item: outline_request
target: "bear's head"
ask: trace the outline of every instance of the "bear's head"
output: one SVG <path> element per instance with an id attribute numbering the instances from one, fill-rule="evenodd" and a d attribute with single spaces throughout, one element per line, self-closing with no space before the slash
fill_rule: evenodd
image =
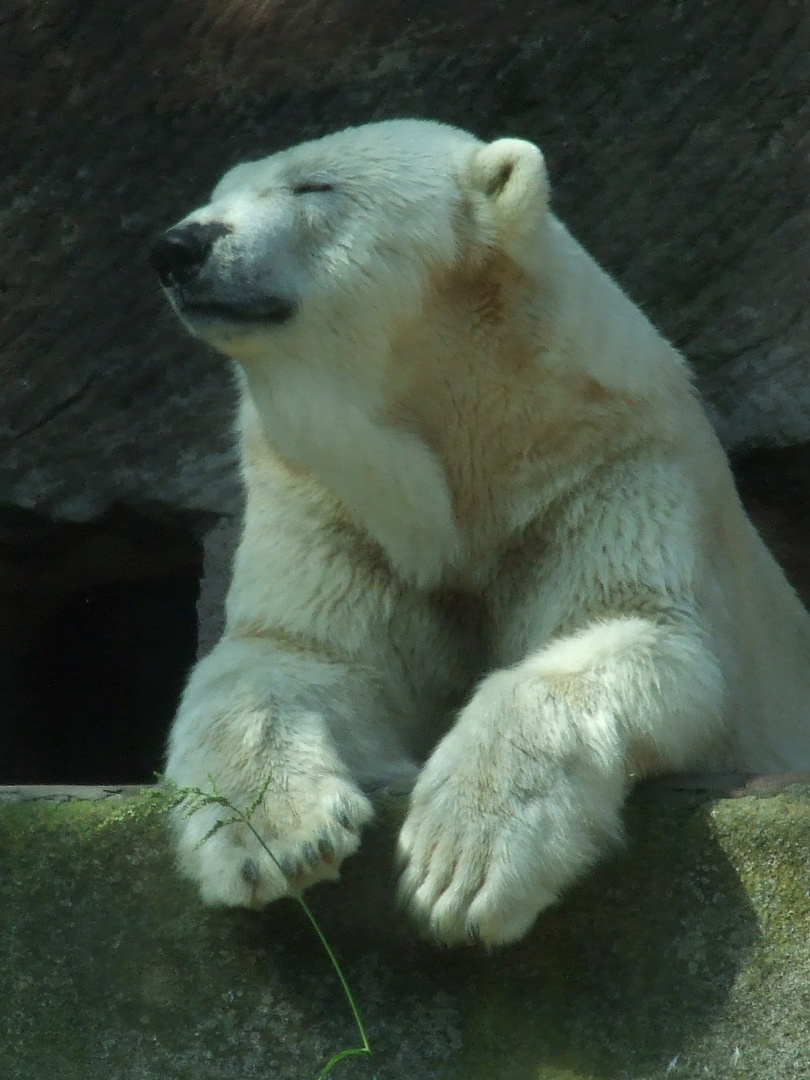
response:
<path id="1" fill-rule="evenodd" d="M 243 363 L 276 352 L 329 351 L 329 342 L 368 352 L 376 334 L 389 334 L 392 326 L 417 317 L 431 276 L 466 272 L 499 251 L 520 263 L 529 260 L 547 211 L 548 197 L 543 155 L 532 143 L 506 138 L 486 145 L 467 133 L 439 123 L 403 119 L 351 128 L 231 169 L 217 185 L 208 204 L 190 214 L 156 240 L 150 258 L 179 317 L 192 332 Z"/>

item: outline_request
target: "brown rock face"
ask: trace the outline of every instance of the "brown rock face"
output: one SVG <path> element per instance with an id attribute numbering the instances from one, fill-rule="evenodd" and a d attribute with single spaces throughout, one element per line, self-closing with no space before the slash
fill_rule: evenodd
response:
<path id="1" fill-rule="evenodd" d="M 199 201 L 227 165 L 346 124 L 408 113 L 447 120 L 488 136 L 515 134 L 536 140 L 545 150 L 555 185 L 556 208 L 584 242 L 692 359 L 704 379 L 728 445 L 789 444 L 810 440 L 807 275 L 810 258 L 810 17 L 803 6 L 687 2 L 640 5 L 549 2 L 536 9 L 513 0 L 485 4 L 334 0 L 139 3 L 126 11 L 109 1 L 89 5 L 36 1 L 12 6 L 0 24 L 4 57 L 2 141 L 7 163 L 2 180 L 0 270 L 4 293 L 1 497 L 51 515 L 87 519 L 116 501 L 233 512 L 238 504 L 229 434 L 231 398 L 227 373 L 218 359 L 181 337 L 142 258 L 146 238 Z"/>
<path id="2" fill-rule="evenodd" d="M 374 1058 L 345 1060 L 333 1071 L 335 1080 L 771 1080 L 803 1079 L 810 1059 L 807 989 L 810 984 L 810 872 L 806 855 L 810 813 L 810 787 L 798 782 L 734 792 L 649 787 L 628 807 L 629 845 L 543 915 L 524 942 L 490 954 L 464 947 L 440 950 L 419 942 L 396 910 L 391 859 L 401 807 L 380 805 L 380 825 L 368 833 L 360 853 L 348 861 L 340 884 L 318 886 L 306 895 L 355 992 Z M 293 901 L 276 903 L 262 913 L 205 908 L 178 877 L 167 849 L 165 821 L 143 817 L 149 799 L 84 788 L 76 792 L 0 790 L 0 977 L 5 992 L 0 1017 L 3 1080 L 268 1080 L 313 1080 L 334 1053 L 360 1044 L 351 1013 L 311 927 Z"/>
<path id="3" fill-rule="evenodd" d="M 141 0 L 133 5 L 12 0 L 0 14 L 0 140 L 4 161 L 0 182 L 0 507 L 25 508 L 42 518 L 95 522 L 112 506 L 157 516 L 198 537 L 216 516 L 238 513 L 239 495 L 230 431 L 233 398 L 228 371 L 219 358 L 181 335 L 143 257 L 148 238 L 202 200 L 226 166 L 347 124 L 407 114 L 445 120 L 489 137 L 511 134 L 536 140 L 548 157 L 558 214 L 695 364 L 722 437 L 730 449 L 747 453 L 747 491 L 778 527 L 777 543 L 806 563 L 806 542 L 794 523 L 810 504 L 806 485 L 794 484 L 810 463 L 810 306 L 807 299 L 810 243 L 810 13 L 805 5 L 660 0 L 646 4 L 571 2 L 385 0 Z M 26 530 L 4 529 L 2 553 L 14 568 L 26 551 Z M 792 447 L 789 465 L 779 455 L 756 458 L 761 447 Z M 162 573 L 160 557 L 144 576 Z"/>

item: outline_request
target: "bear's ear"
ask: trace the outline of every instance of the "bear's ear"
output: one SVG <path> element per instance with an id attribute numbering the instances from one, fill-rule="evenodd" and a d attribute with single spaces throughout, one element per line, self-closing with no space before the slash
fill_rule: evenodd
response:
<path id="1" fill-rule="evenodd" d="M 478 148 L 473 152 L 466 169 L 466 185 L 479 203 L 483 200 L 488 211 L 486 216 L 494 233 L 493 241 L 509 250 L 519 248 L 535 234 L 547 211 L 549 198 L 547 174 L 543 156 L 538 147 L 527 141 L 510 138 L 504 138 Z"/>

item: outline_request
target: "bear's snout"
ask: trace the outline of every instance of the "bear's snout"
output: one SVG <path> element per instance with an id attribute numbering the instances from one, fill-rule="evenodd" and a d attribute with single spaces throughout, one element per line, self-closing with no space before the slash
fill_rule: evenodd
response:
<path id="1" fill-rule="evenodd" d="M 230 226 L 216 222 L 203 224 L 196 222 L 173 227 L 161 235 L 154 241 L 149 255 L 150 263 L 164 285 L 184 285 L 193 279 L 207 260 L 216 240 L 232 231 Z"/>

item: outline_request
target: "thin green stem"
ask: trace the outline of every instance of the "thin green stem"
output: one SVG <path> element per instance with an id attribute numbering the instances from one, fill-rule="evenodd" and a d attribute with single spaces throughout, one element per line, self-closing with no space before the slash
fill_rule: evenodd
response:
<path id="1" fill-rule="evenodd" d="M 366 1033 L 355 1000 L 340 966 L 334 953 L 309 906 L 300 893 L 294 892 L 294 897 L 303 909 L 327 955 L 339 979 L 350 1006 L 360 1035 L 363 1043 L 363 1051 L 371 1053 Z M 251 823 L 247 821 L 248 827 L 263 847 L 275 864 L 280 867 L 277 861 Z"/>
<path id="2" fill-rule="evenodd" d="M 368 1039 L 356 1002 L 340 965 L 330 945 L 309 906 L 300 892 L 294 890 L 293 895 L 305 914 L 325 951 L 342 987 L 350 1008 L 363 1044 L 362 1048 L 354 1048 L 342 1051 L 329 1060 L 317 1079 L 322 1080 L 339 1061 L 349 1056 L 364 1054 L 371 1055 L 372 1051 Z M 280 871 L 284 873 L 279 863 L 247 816 L 234 808 L 231 808 L 240 816 L 256 839 Z"/>
<path id="3" fill-rule="evenodd" d="M 199 847 L 223 827 L 239 822 L 245 824 L 283 876 L 287 878 L 279 862 L 250 820 L 266 792 L 267 784 L 245 809 L 241 810 L 219 792 L 213 779 L 209 775 L 212 791 L 206 792 L 199 788 L 180 788 L 170 785 L 173 806 L 185 805 L 185 813 L 189 816 L 207 805 L 216 805 L 230 810 L 234 817 L 218 821 L 198 843 Z M 321 1080 L 329 1074 L 337 1063 L 350 1056 L 363 1055 L 373 1055 L 356 1002 L 338 961 L 309 906 L 299 891 L 293 889 L 291 893 L 302 909 L 315 932 L 339 980 L 355 1021 L 363 1046 L 340 1051 L 330 1059 L 319 1074 L 317 1080 Z"/>
<path id="4" fill-rule="evenodd" d="M 360 1055 L 371 1054 L 371 1051 L 364 1048 L 353 1048 L 344 1050 L 333 1056 L 318 1076 L 317 1080 L 321 1080 L 329 1074 L 334 1066 L 340 1061 L 348 1057 Z"/>

